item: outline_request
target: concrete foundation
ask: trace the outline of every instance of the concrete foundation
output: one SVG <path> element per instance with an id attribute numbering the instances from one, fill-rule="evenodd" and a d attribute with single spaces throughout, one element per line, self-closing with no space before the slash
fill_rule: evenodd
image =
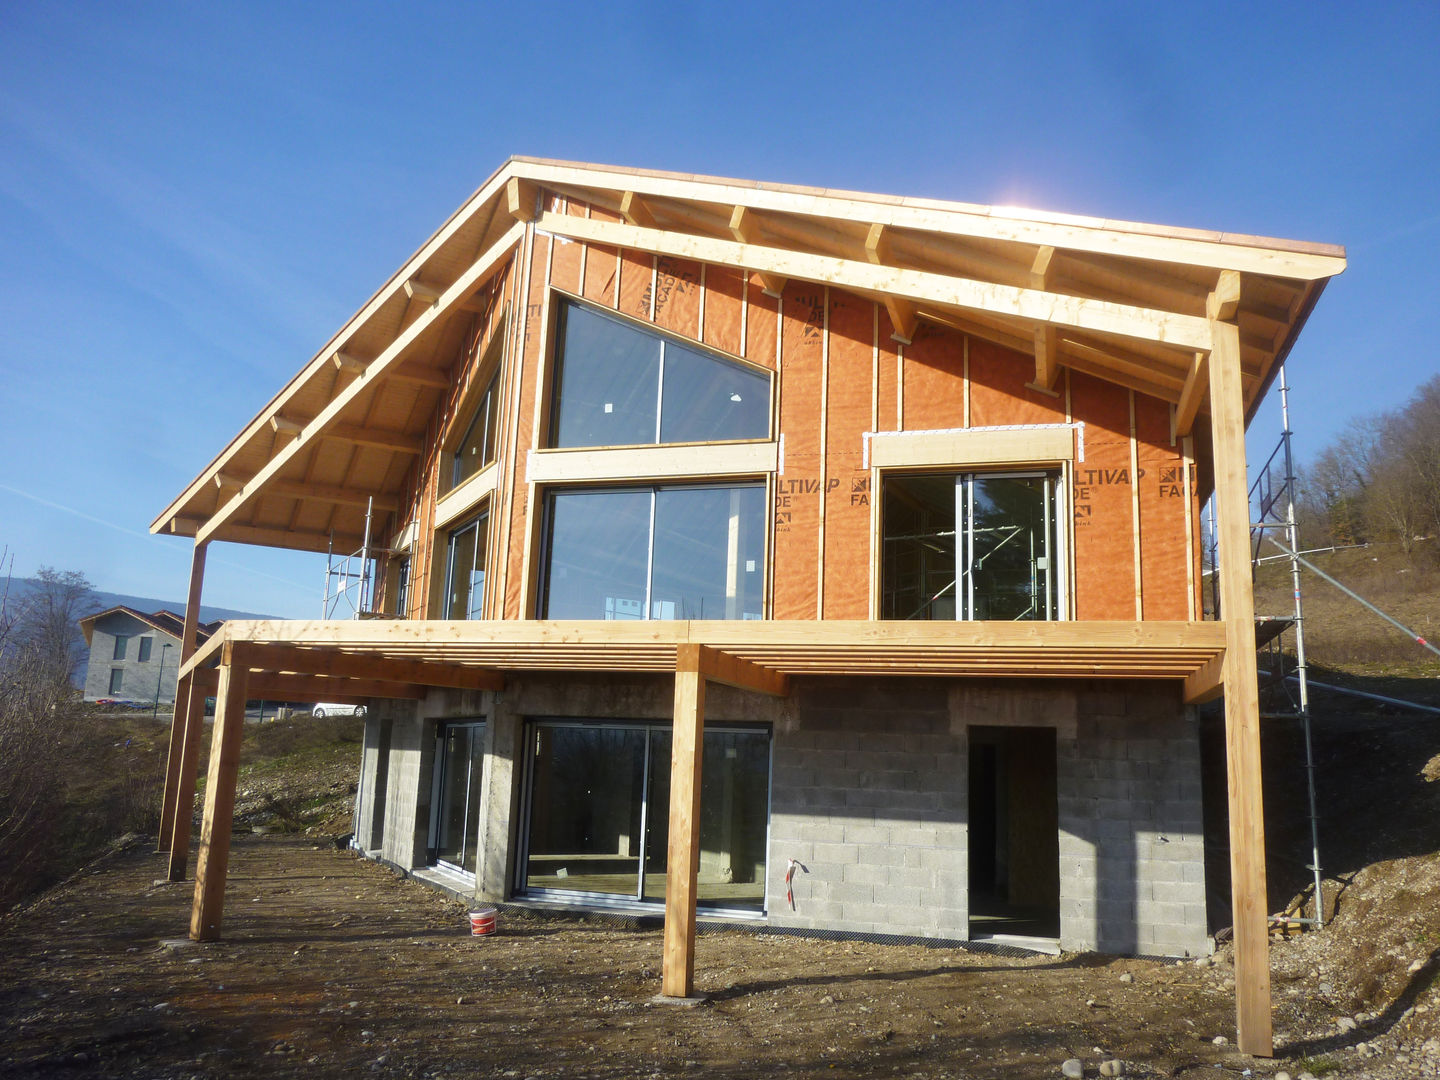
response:
<path id="1" fill-rule="evenodd" d="M 764 923 L 776 927 L 963 940 L 971 937 L 969 764 L 971 729 L 1054 729 L 1055 762 L 1034 774 L 1055 788 L 1034 793 L 1055 803 L 1050 817 L 1027 817 L 1059 825 L 1043 850 L 1058 851 L 1058 945 L 1066 950 L 1183 956 L 1208 953 L 1197 720 L 1172 684 L 891 679 L 794 679 L 792 697 L 782 701 L 715 685 L 707 694 L 707 724 L 758 724 L 772 733 L 772 767 Z M 515 899 L 522 842 L 528 720 L 541 719 L 668 721 L 673 707 L 673 682 L 664 676 L 586 677 L 556 674 L 513 680 L 502 694 L 434 691 L 422 702 L 375 702 L 367 725 L 356 832 L 366 853 L 407 870 L 424 867 L 429 842 L 436 725 L 443 720 L 470 717 L 488 720 L 474 897 L 492 902 Z M 792 859 L 799 864 L 793 877 L 794 911 L 787 902 L 785 877 Z M 1053 891 L 1056 873 L 1025 871 Z"/>

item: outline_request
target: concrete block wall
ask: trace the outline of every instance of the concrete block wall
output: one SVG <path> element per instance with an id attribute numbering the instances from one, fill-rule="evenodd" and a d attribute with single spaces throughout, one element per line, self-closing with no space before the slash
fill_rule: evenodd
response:
<path id="1" fill-rule="evenodd" d="M 179 672 L 180 641 L 123 612 L 116 612 L 96 622 L 93 628 L 83 689 L 84 700 L 92 701 L 109 696 L 147 702 L 155 700 L 158 687 L 160 703 L 173 704 Z M 128 637 L 125 659 L 113 660 L 116 636 Z M 152 638 L 150 658 L 143 662 L 139 660 L 140 638 Z M 110 690 L 111 670 L 123 669 L 121 689 L 113 694 Z"/>
<path id="2" fill-rule="evenodd" d="M 1213 948 L 1207 934 L 1198 720 L 1171 685 L 1135 683 L 1080 689 L 1073 738 L 1061 741 L 1060 762 L 1061 947 L 1068 949 L 1134 954 L 1191 956 L 1208 954 Z"/>
<path id="3" fill-rule="evenodd" d="M 770 854 L 766 897 L 771 925 L 945 938 L 965 938 L 967 921 L 965 885 L 967 856 L 965 821 L 966 761 L 964 743 L 953 730 L 944 683 L 915 680 L 797 680 L 793 714 L 774 733 Z M 809 869 L 794 876 L 795 911 L 789 909 L 784 882 L 790 858 Z"/>
<path id="4" fill-rule="evenodd" d="M 776 926 L 957 939 L 968 937 L 967 734 L 970 726 L 1039 726 L 1057 730 L 1061 944 L 1064 949 L 1191 956 L 1207 951 L 1197 720 L 1170 684 L 850 679 L 796 679 L 791 699 L 780 701 L 723 687 L 707 690 L 707 723 L 761 722 L 771 725 L 773 762 L 767 874 L 767 922 Z M 386 766 L 366 764 L 366 779 L 385 778 L 383 859 L 406 868 L 424 865 L 429 826 L 435 725 L 439 719 L 485 716 L 488 723 L 476 894 L 492 901 L 510 897 L 523 821 L 521 796 L 526 718 L 669 719 L 674 704 L 670 679 L 641 676 L 610 680 L 554 674 L 515 679 L 501 695 L 435 691 L 422 703 L 389 703 L 383 715 L 390 726 Z M 795 911 L 786 902 L 784 879 L 790 858 L 806 867 L 794 875 Z M 375 722 L 367 726 L 367 752 L 380 735 Z"/>

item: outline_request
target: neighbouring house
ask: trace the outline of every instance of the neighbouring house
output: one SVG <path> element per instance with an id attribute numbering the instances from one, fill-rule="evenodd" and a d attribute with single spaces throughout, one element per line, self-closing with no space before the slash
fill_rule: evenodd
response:
<path id="1" fill-rule="evenodd" d="M 691 993 L 696 917 L 764 928 L 1181 956 L 1211 951 L 1211 917 L 1235 925 L 1240 1046 L 1270 1053 L 1266 907 L 1244 431 L 1344 251 L 1334 246 L 935 201 L 516 158 L 499 170 L 373 296 L 158 517 L 153 531 L 193 537 L 192 620 L 211 540 L 364 554 L 374 567 L 373 617 L 342 622 L 234 622 L 187 657 L 164 804 L 173 879 L 185 874 L 202 695 L 220 700 L 196 876 L 192 937 L 220 934 L 234 772 L 245 695 L 369 702 L 354 843 L 364 854 L 481 900 L 665 916 L 664 993 Z M 1225 694 L 1233 911 L 1207 911 L 1197 703 Z M 1201 504 L 1215 494 L 1223 621 L 1206 620 L 1201 602 Z"/>
<path id="2" fill-rule="evenodd" d="M 78 620 L 88 648 L 86 673 L 83 686 L 83 699 L 91 702 L 107 699 L 139 702 L 172 704 L 175 699 L 184 616 L 167 610 L 145 613 L 121 604 Z M 218 621 L 198 627 L 200 641 L 206 640 L 222 624 Z"/>

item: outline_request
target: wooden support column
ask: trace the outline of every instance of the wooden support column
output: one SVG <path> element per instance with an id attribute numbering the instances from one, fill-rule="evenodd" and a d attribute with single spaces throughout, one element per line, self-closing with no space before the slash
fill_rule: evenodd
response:
<path id="1" fill-rule="evenodd" d="M 190 676 L 178 678 L 172 713 L 172 721 L 156 852 L 164 852 L 170 849 L 175 811 L 182 782 L 181 776 L 185 742 L 189 728 L 189 700 Z M 208 544 L 196 543 L 193 549 L 187 602 L 180 645 L 179 664 L 182 668 L 196 650 L 205 561 Z M 193 763 L 191 796 L 193 800 Z M 187 818 L 191 808 L 187 805 Z"/>
<path id="2" fill-rule="evenodd" d="M 693 995 L 695 923 L 699 844 L 705 681 L 701 671 L 701 646 L 681 643 L 677 649 L 672 750 L 662 984 L 662 995 L 683 999 Z"/>
<path id="3" fill-rule="evenodd" d="M 247 670 L 249 661 L 244 644 L 226 642 L 222 649 L 215 718 L 195 879 L 195 887 L 189 936 L 196 941 L 218 941 L 223 912 L 225 883 L 227 874 L 239 756 L 245 719 Z"/>
<path id="4" fill-rule="evenodd" d="M 1238 1045 L 1242 1052 L 1265 1057 L 1273 1056 L 1264 829 L 1254 614 L 1239 331 L 1235 323 L 1212 320 L 1213 347 L 1208 370 L 1214 462 L 1221 604 L 1226 640 L 1223 674 L 1224 691 Z"/>

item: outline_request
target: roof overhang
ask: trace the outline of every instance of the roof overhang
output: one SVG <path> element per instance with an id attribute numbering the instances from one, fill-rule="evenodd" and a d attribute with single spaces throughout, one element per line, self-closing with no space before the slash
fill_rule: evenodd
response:
<path id="1" fill-rule="evenodd" d="M 530 228 L 564 237 L 740 267 L 772 291 L 791 279 L 834 285 L 881 301 L 901 339 L 926 322 L 1011 347 L 1034 364 L 1036 385 L 1052 388 L 1064 367 L 1156 397 L 1174 406 L 1177 432 L 1185 435 L 1205 409 L 1211 319 L 1238 322 L 1247 418 L 1255 410 L 1328 279 L 1345 269 L 1345 251 L 1337 246 L 994 207 L 516 157 L 506 163 L 413 255 L 151 524 L 154 532 L 319 551 L 358 549 L 369 511 L 394 512 L 428 424 L 457 373 L 450 369 L 472 324 L 495 300 L 486 289 Z M 571 202 L 591 207 L 588 217 L 568 213 Z"/>

